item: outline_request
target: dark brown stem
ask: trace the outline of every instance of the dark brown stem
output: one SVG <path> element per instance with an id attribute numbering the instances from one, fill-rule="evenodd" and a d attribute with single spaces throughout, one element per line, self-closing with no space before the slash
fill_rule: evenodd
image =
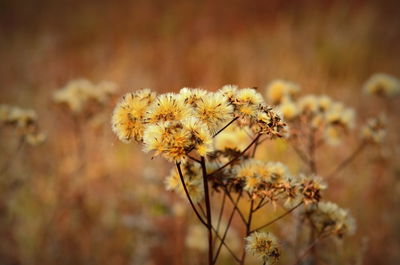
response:
<path id="1" fill-rule="evenodd" d="M 213 263 L 215 265 L 218 258 L 220 251 L 222 247 L 225 242 L 225 240 L 235 213 L 236 211 L 234 206 L 231 212 L 230 216 L 228 220 L 228 222 L 223 235 L 219 246 L 216 252 L 215 257 Z M 235 203 L 235 207 L 238 204 L 241 197 L 241 195 L 240 193 Z"/>
<path id="2" fill-rule="evenodd" d="M 181 181 L 186 195 L 188 199 L 193 210 L 200 221 L 201 223 L 207 227 L 207 224 L 200 215 L 191 198 L 186 186 L 182 172 L 181 167 L 179 162 L 176 163 L 176 164 L 180 178 Z"/>
<path id="3" fill-rule="evenodd" d="M 258 230 L 262 229 L 270 225 L 283 218 L 289 214 L 301 205 L 304 203 L 302 202 L 299 203 L 295 206 L 281 215 L 277 217 L 265 224 L 251 231 L 251 233 Z"/>
<path id="4" fill-rule="evenodd" d="M 215 137 L 228 127 L 239 118 L 237 117 L 236 117 L 233 119 L 227 124 L 213 135 L 213 139 Z"/>
<path id="5" fill-rule="evenodd" d="M 226 195 L 224 192 L 223 196 L 220 209 L 219 213 L 218 218 L 216 229 L 219 233 L 220 230 L 220 227 L 223 214 L 225 206 L 226 199 Z M 214 246 L 216 243 L 216 239 L 218 238 L 214 238 Z"/>
<path id="6" fill-rule="evenodd" d="M 213 249 L 212 228 L 212 221 L 211 210 L 210 197 L 207 178 L 207 172 L 206 168 L 205 159 L 204 157 L 201 157 L 201 165 L 203 178 L 204 192 L 205 197 L 206 213 L 207 219 L 208 239 L 208 257 L 209 265 L 213 265 Z"/>

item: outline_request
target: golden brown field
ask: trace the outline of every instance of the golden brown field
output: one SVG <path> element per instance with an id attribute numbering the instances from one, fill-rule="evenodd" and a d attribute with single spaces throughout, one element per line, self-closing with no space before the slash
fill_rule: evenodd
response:
<path id="1" fill-rule="evenodd" d="M 310 244 L 306 237 L 299 236 L 295 247 L 290 248 L 290 240 L 280 240 L 281 256 L 278 264 L 400 264 L 400 180 L 399 95 L 387 97 L 367 95 L 363 91 L 364 84 L 374 73 L 385 73 L 400 79 L 400 4 L 396 1 L 299 1 L 257 0 L 251 1 L 137 0 L 133 1 L 77 0 L 49 1 L 5 0 L 0 2 L 0 194 L 0 264 L 11 265 L 93 264 L 124 265 L 207 264 L 207 252 L 203 245 L 206 236 L 186 199 L 166 189 L 164 182 L 174 164 L 161 157 L 142 152 L 142 145 L 135 143 L 123 144 L 112 131 L 111 118 L 116 104 L 125 93 L 150 88 L 158 93 L 177 92 L 184 87 L 199 87 L 213 92 L 228 84 L 254 88 L 266 98 L 266 87 L 275 79 L 291 80 L 301 87 L 300 96 L 325 94 L 355 111 L 354 128 L 345 133 L 339 146 L 321 145 L 313 154 L 318 174 L 329 186 L 322 193 L 322 200 L 331 200 L 349 211 L 356 221 L 356 233 L 342 239 L 331 238 L 317 243 L 318 252 L 299 257 Z M 79 112 L 54 100 L 56 91 L 66 87 L 69 81 L 84 78 L 99 86 L 118 88 L 97 102 L 91 101 Z M 283 161 L 293 173 L 310 171 L 295 151 L 305 143 L 279 140 L 260 143 L 254 157 L 264 161 Z M 382 143 L 365 145 L 332 179 L 329 174 L 356 150 L 360 143 L 359 131 L 369 118 L 376 116 L 385 111 L 387 135 Z M 267 229 L 279 238 L 294 238 L 295 233 L 308 232 L 296 226 L 301 218 L 300 211 L 295 211 Z M 278 205 L 270 205 L 253 216 L 254 226 L 261 225 L 285 211 Z M 227 238 L 241 256 L 244 229 L 237 214 L 231 223 L 235 231 Z M 20 120 L 5 123 L 3 105 L 35 110 Z M 216 264 L 238 264 L 224 248 Z M 212 190 L 216 210 L 223 195 Z M 249 254 L 245 264 L 263 264 Z M 244 211 L 250 202 L 243 199 L 238 207 Z M 234 144 L 242 144 L 241 139 L 233 138 Z"/>

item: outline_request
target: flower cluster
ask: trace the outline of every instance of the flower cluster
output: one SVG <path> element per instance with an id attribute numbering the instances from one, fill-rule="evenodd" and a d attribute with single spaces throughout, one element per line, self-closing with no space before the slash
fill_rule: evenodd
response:
<path id="1" fill-rule="evenodd" d="M 64 87 L 58 90 L 54 93 L 53 98 L 54 102 L 67 105 L 70 110 L 75 113 L 80 113 L 88 108 L 89 108 L 90 103 L 105 104 L 111 95 L 115 94 L 117 87 L 114 83 L 108 81 L 104 81 L 97 84 L 94 84 L 88 80 L 84 79 L 70 80 Z"/>
<path id="2" fill-rule="evenodd" d="M 114 110 L 112 118 L 112 124 L 113 130 L 120 140 L 126 142 L 133 140 L 143 143 L 145 152 L 154 151 L 155 155 L 161 155 L 170 161 L 179 162 L 186 161 L 190 152 L 194 151 L 203 158 L 215 150 L 214 136 L 229 123 L 236 121 L 241 128 L 246 128 L 254 134 L 263 134 L 273 137 L 282 137 L 285 132 L 285 124 L 273 110 L 265 104 L 261 96 L 256 90 L 251 88 L 239 89 L 234 86 L 225 86 L 217 92 L 210 92 L 199 89 L 182 88 L 179 93 L 170 93 L 158 95 L 148 89 L 141 90 L 127 94 L 123 97 Z"/>
<path id="3" fill-rule="evenodd" d="M 334 101 L 326 95 L 317 96 L 312 94 L 298 97 L 299 87 L 288 81 L 277 80 L 279 81 L 274 81 L 267 87 L 266 92 L 268 103 L 275 104 L 278 111 L 283 115 L 284 119 L 293 123 L 299 123 L 306 120 L 313 130 L 322 130 L 323 140 L 330 145 L 336 145 L 340 143 L 342 138 L 350 129 L 354 128 L 355 120 L 355 113 L 353 109 L 346 107 L 340 102 Z"/>
<path id="4" fill-rule="evenodd" d="M 25 109 L 15 106 L 4 105 L 0 105 L 0 124 L 12 127 L 16 129 L 21 136 L 23 141 L 31 145 L 38 145 L 44 142 L 46 138 L 46 135 L 40 131 L 37 122 L 37 113 L 33 110 L 29 109 Z"/>
<path id="5" fill-rule="evenodd" d="M 244 191 L 250 194 L 254 198 L 266 198 L 271 201 L 285 200 L 287 205 L 297 204 L 303 202 L 306 204 L 313 203 L 317 203 L 321 197 L 320 191 L 326 189 L 326 185 L 322 183 L 320 178 L 301 175 L 297 176 L 291 175 L 286 165 L 280 162 L 265 162 L 250 158 L 227 169 L 216 178 L 215 186 L 222 185 L 227 186 L 238 192 Z"/>
<path id="6" fill-rule="evenodd" d="M 305 210 L 305 214 L 309 217 L 313 225 L 318 231 L 321 234 L 328 235 L 333 235 L 341 238 L 345 236 L 354 234 L 355 230 L 355 222 L 353 218 L 347 210 L 341 208 L 336 204 L 331 202 L 327 202 L 323 201 L 318 203 L 317 205 L 311 205 Z"/>
<path id="7" fill-rule="evenodd" d="M 381 73 L 377 73 L 377 74 L 372 75 L 366 82 L 363 89 L 366 94 L 370 95 L 374 95 L 384 97 L 392 97 L 396 96 L 400 94 L 400 80 L 390 75 Z"/>
<path id="8" fill-rule="evenodd" d="M 260 232 L 252 232 L 246 239 L 246 251 L 260 258 L 263 262 L 263 264 L 274 264 L 278 260 L 280 256 L 280 252 L 279 252 L 277 240 L 274 235 L 270 233 Z"/>

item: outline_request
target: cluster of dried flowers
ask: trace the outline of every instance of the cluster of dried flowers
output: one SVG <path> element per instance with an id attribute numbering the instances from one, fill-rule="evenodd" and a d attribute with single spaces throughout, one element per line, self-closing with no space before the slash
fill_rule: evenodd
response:
<path id="1" fill-rule="evenodd" d="M 37 114 L 34 110 L 28 109 L 24 109 L 17 106 L 2 105 L 0 107 L 0 125 L 14 128 L 21 137 L 21 141 L 29 144 L 30 145 L 38 145 L 44 142 L 46 138 L 46 135 L 40 131 L 37 120 L 38 119 Z"/>
<path id="2" fill-rule="evenodd" d="M 124 142 L 136 141 L 143 144 L 143 150 L 161 156 L 177 164 L 165 181 L 166 189 L 175 191 L 188 198 L 199 219 L 210 230 L 209 241 L 213 235 L 220 240 L 220 245 L 230 249 L 224 238 L 211 223 L 210 187 L 230 199 L 234 207 L 233 212 L 237 211 L 246 227 L 246 251 L 261 258 L 265 264 L 275 262 L 279 257 L 278 242 L 272 234 L 257 232 L 267 226 L 262 226 L 256 229 L 251 229 L 251 217 L 246 219 L 237 205 L 242 196 L 251 201 L 250 215 L 269 203 L 285 205 L 288 209 L 285 215 L 302 205 L 306 205 L 305 213 L 311 214 L 309 209 L 319 209 L 318 204 L 321 199 L 321 192 L 327 185 L 313 172 L 306 174 L 291 174 L 287 166 L 279 162 L 264 162 L 254 158 L 256 148 L 263 140 L 288 137 L 287 125 L 274 109 L 267 105 L 260 93 L 254 88 L 241 89 L 232 85 L 228 85 L 213 93 L 199 89 L 182 88 L 179 93 L 170 93 L 158 95 L 149 88 L 126 94 L 115 107 L 112 118 L 112 128 L 119 139 Z M 312 96 L 300 98 L 295 102 L 293 97 L 299 90 L 298 85 L 285 81 L 277 81 L 268 89 L 267 96 L 270 103 L 279 104 L 278 108 L 289 121 L 307 115 L 316 129 L 321 127 L 350 129 L 354 122 L 354 112 L 339 103 L 333 102 L 328 98 Z M 347 214 L 340 214 L 343 210 L 337 207 L 334 214 L 326 215 L 325 219 L 342 228 L 341 224 L 346 223 Z M 210 264 L 215 264 L 219 251 L 214 255 L 209 253 Z M 294 106 L 290 116 L 284 105 L 290 103 Z M 241 259 L 231 251 L 232 256 L 240 263 L 244 261 L 245 254 Z M 352 229 L 341 229 L 341 237 Z M 201 210 L 204 202 L 207 211 Z M 229 230 L 230 220 L 227 226 Z"/>
<path id="3" fill-rule="evenodd" d="M 93 105 L 101 105 L 106 103 L 112 95 L 116 93 L 117 89 L 117 85 L 113 83 L 108 81 L 104 81 L 97 84 L 94 84 L 90 81 L 86 79 L 77 79 L 69 81 L 63 88 L 58 90 L 53 94 L 53 98 L 54 102 L 61 104 L 65 104 L 72 112 L 78 114 L 84 112 L 88 112 L 92 104 Z"/>

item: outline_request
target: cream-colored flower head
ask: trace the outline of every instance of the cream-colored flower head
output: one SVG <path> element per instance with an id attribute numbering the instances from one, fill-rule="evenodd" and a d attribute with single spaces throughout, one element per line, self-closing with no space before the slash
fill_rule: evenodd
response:
<path id="1" fill-rule="evenodd" d="M 220 93 L 225 97 L 227 98 L 228 102 L 232 103 L 236 101 L 238 90 L 238 86 L 234 85 L 226 85 L 217 91 Z"/>
<path id="2" fill-rule="evenodd" d="M 210 152 L 213 151 L 213 146 L 212 137 L 206 125 L 195 117 L 183 119 L 182 121 L 171 121 L 161 122 L 154 124 L 150 124 L 145 127 L 143 136 L 144 150 L 145 152 L 154 151 L 156 155 L 162 155 L 169 160 L 173 162 L 185 161 L 188 153 L 193 150 L 197 151 L 198 155 L 205 156 Z"/>
<path id="3" fill-rule="evenodd" d="M 56 103 L 65 103 L 72 111 L 77 113 L 82 111 L 86 102 L 89 100 L 93 92 L 94 86 L 89 80 L 85 79 L 79 79 L 75 80 L 70 80 L 63 89 L 58 90 L 54 93 L 53 98 Z"/>
<path id="4" fill-rule="evenodd" d="M 138 91 L 126 94 L 122 98 L 116 106 L 113 112 L 112 119 L 112 128 L 114 132 L 121 141 L 126 142 L 130 142 L 131 140 L 142 141 L 145 124 L 145 118 L 146 112 L 150 104 L 155 100 L 156 94 L 149 89 L 138 90 Z"/>
<path id="5" fill-rule="evenodd" d="M 280 253 L 278 247 L 278 243 L 276 237 L 270 233 L 260 232 L 252 232 L 249 236 L 245 238 L 246 246 L 246 251 L 251 254 L 259 258 L 266 264 L 272 264 L 276 263 L 280 256 Z"/>
<path id="6" fill-rule="evenodd" d="M 318 103 L 318 99 L 315 95 L 309 94 L 311 95 L 302 96 L 304 97 L 299 98 L 298 103 L 299 108 L 302 113 L 313 113 L 317 111 L 319 106 Z"/>
<path id="7" fill-rule="evenodd" d="M 214 150 L 213 143 L 213 138 L 206 124 L 198 119 L 194 117 L 190 117 L 181 121 L 184 127 L 189 133 L 191 137 L 192 144 L 192 148 L 194 148 L 200 156 L 205 156 Z"/>
<path id="8" fill-rule="evenodd" d="M 205 123 L 211 132 L 214 133 L 220 129 L 229 122 L 233 119 L 233 107 L 222 94 L 217 92 L 218 93 L 209 93 L 198 102 L 196 108 L 195 106 L 195 111 L 194 115 L 201 121 Z"/>
<path id="9" fill-rule="evenodd" d="M 153 151 L 155 156 L 162 155 L 167 159 L 172 162 L 176 162 L 183 161 L 187 158 L 187 154 L 191 147 L 192 142 L 190 138 L 190 132 L 186 130 L 181 122 L 177 121 L 165 121 L 154 124 L 150 124 L 146 126 L 143 134 L 143 140 L 144 146 L 143 150 L 146 152 Z"/>
<path id="10" fill-rule="evenodd" d="M 184 103 L 184 102 L 178 95 L 173 93 L 163 94 L 158 96 L 150 106 L 147 111 L 146 116 L 146 121 L 150 123 L 154 123 L 166 121 L 178 121 L 189 117 L 193 114 L 190 105 Z"/>
<path id="11" fill-rule="evenodd" d="M 179 95 L 178 97 L 186 104 L 188 104 L 194 107 L 196 107 L 198 102 L 205 97 L 208 93 L 206 90 L 195 88 L 194 89 L 185 87 L 180 90 Z"/>
<path id="12" fill-rule="evenodd" d="M 366 123 L 361 130 L 361 136 L 366 142 L 376 144 L 380 144 L 385 140 L 386 134 L 386 117 L 383 113 L 376 118 L 369 119 Z"/>
<path id="13" fill-rule="evenodd" d="M 400 94 L 400 80 L 390 75 L 382 73 L 379 73 L 372 75 L 366 82 L 364 86 L 364 92 L 369 95 L 373 95 L 387 97 L 391 97 L 396 96 Z"/>
<path id="14" fill-rule="evenodd" d="M 243 189 L 248 192 L 253 193 L 262 182 L 265 179 L 270 175 L 268 171 L 265 163 L 259 160 L 253 159 L 248 159 L 243 162 L 233 167 L 232 173 L 233 173 L 232 177 L 236 179 L 236 181 L 243 181 L 244 185 Z"/>
<path id="15" fill-rule="evenodd" d="M 318 230 L 319 233 L 327 235 L 334 235 L 340 238 L 350 235 L 354 234 L 356 227 L 354 218 L 350 215 L 349 211 L 341 208 L 337 204 L 330 202 L 319 202 L 318 205 L 311 205 L 307 211 L 313 223 Z"/>
<path id="16" fill-rule="evenodd" d="M 7 122 L 10 123 L 16 124 L 16 126 L 22 128 L 27 126 L 37 121 L 37 115 L 35 111 L 31 109 L 23 109 L 19 107 L 14 106 L 9 108 Z"/>
<path id="17" fill-rule="evenodd" d="M 282 100 L 286 98 L 290 99 L 293 95 L 297 94 L 300 89 L 298 85 L 292 82 L 284 80 L 274 80 L 267 86 L 266 91 L 266 98 L 268 103 L 276 105 L 277 104 L 281 103 Z"/>
<path id="18" fill-rule="evenodd" d="M 233 103 L 235 110 L 235 115 L 242 118 L 247 119 L 254 119 L 257 115 L 260 105 L 264 104 L 264 101 L 260 93 L 257 92 L 256 89 L 252 88 L 239 89 L 236 95 L 236 99 Z"/>
<path id="19" fill-rule="evenodd" d="M 267 163 L 267 170 L 269 173 L 270 179 L 273 180 L 277 180 L 286 178 L 289 174 L 289 170 L 287 166 L 280 162 L 273 162 L 271 161 Z"/>

